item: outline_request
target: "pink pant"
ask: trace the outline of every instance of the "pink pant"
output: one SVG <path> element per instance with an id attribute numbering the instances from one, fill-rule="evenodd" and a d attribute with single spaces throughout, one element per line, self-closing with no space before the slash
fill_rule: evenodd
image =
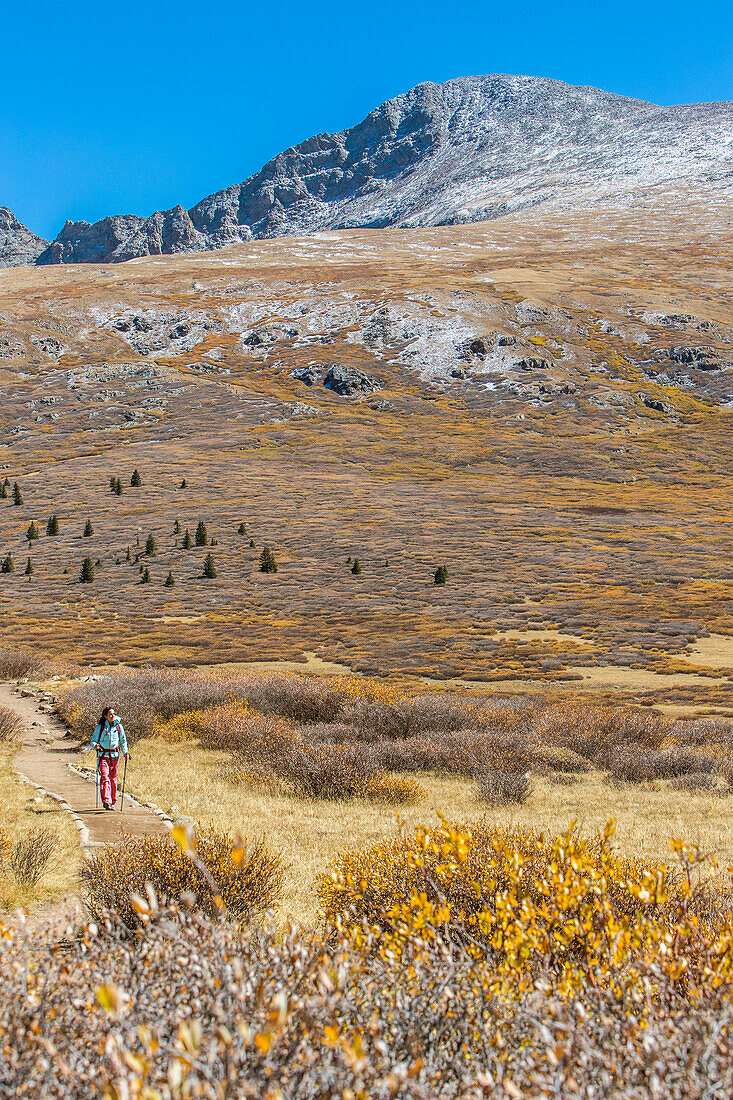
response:
<path id="1" fill-rule="evenodd" d="M 101 795 L 102 802 L 113 805 L 116 804 L 118 768 L 119 760 L 112 758 L 100 756 L 99 761 L 99 767 Z"/>

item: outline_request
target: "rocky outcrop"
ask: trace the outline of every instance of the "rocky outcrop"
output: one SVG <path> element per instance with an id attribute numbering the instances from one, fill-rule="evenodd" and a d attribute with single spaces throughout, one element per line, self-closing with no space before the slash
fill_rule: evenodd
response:
<path id="1" fill-rule="evenodd" d="M 324 378 L 323 383 L 325 387 L 342 396 L 351 396 L 357 393 L 371 393 L 382 388 L 382 383 L 357 368 L 336 364 L 332 364 Z"/>
<path id="2" fill-rule="evenodd" d="M 702 371 L 718 371 L 725 365 L 718 361 L 717 353 L 712 348 L 696 347 L 686 347 L 676 346 L 669 349 L 668 356 L 671 361 L 678 364 L 690 366 Z"/>
<path id="3" fill-rule="evenodd" d="M 17 219 L 8 207 L 0 207 L 0 268 L 20 266 L 33 264 L 49 243 L 34 234 L 21 223 Z"/>
<path id="4" fill-rule="evenodd" d="M 145 220 L 134 215 L 108 217 L 95 223 L 67 221 L 56 239 L 38 256 L 36 263 L 40 265 L 85 262 L 109 262 L 115 259 L 119 251 Z"/>
<path id="5" fill-rule="evenodd" d="M 638 397 L 646 407 L 654 411 L 664 413 L 668 415 L 672 415 L 676 412 L 675 408 L 670 404 L 654 396 L 639 392 Z"/>
<path id="6" fill-rule="evenodd" d="M 543 358 L 528 357 L 516 361 L 514 365 L 518 369 L 526 371 L 547 371 L 551 369 L 551 364 Z"/>

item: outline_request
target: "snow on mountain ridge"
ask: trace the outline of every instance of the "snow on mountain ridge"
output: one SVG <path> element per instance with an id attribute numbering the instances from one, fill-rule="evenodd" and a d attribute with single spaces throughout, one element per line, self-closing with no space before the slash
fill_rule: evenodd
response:
<path id="1" fill-rule="evenodd" d="M 279 154 L 248 180 L 206 197 L 187 212 L 181 206 L 148 217 L 109 218 L 94 224 L 68 222 L 37 263 L 119 261 L 146 255 L 216 249 L 237 241 L 346 228 L 417 227 L 485 220 L 546 202 L 583 206 L 614 196 L 622 206 L 658 184 L 690 184 L 699 189 L 714 183 L 727 191 L 733 181 L 733 103 L 698 104 L 663 107 L 588 87 L 576 87 L 546 78 L 497 75 L 456 78 L 442 84 L 424 83 L 380 105 L 358 124 L 337 134 L 318 134 Z"/>

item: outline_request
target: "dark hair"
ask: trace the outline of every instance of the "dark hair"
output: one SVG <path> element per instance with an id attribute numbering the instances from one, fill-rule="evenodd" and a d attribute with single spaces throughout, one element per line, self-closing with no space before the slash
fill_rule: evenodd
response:
<path id="1" fill-rule="evenodd" d="M 107 721 L 107 717 L 112 708 L 112 707 L 108 705 L 104 707 L 99 721 L 100 733 L 103 731 L 105 721 Z"/>

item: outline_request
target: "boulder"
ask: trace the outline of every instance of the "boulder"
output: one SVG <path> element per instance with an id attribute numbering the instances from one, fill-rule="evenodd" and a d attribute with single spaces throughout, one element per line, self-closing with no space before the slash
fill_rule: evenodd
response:
<path id="1" fill-rule="evenodd" d="M 482 361 L 487 357 L 488 349 L 485 340 L 480 337 L 473 337 L 463 342 L 460 349 L 460 357 L 468 360 L 477 358 Z"/>
<path id="2" fill-rule="evenodd" d="M 309 386 L 313 386 L 317 380 L 317 375 L 316 368 L 312 365 L 302 367 L 298 367 L 292 371 L 291 376 Z"/>
<path id="3" fill-rule="evenodd" d="M 325 387 L 342 396 L 350 396 L 357 393 L 371 393 L 383 387 L 381 382 L 355 367 L 336 364 L 331 364 L 323 381 Z"/>
<path id="4" fill-rule="evenodd" d="M 674 414 L 676 411 L 674 407 L 667 403 L 657 398 L 647 394 L 639 393 L 638 396 L 644 405 L 651 410 L 667 414 Z"/>
<path id="5" fill-rule="evenodd" d="M 551 365 L 547 360 L 540 358 L 528 357 L 517 361 L 513 364 L 515 368 L 527 371 L 546 371 L 551 369 Z"/>

